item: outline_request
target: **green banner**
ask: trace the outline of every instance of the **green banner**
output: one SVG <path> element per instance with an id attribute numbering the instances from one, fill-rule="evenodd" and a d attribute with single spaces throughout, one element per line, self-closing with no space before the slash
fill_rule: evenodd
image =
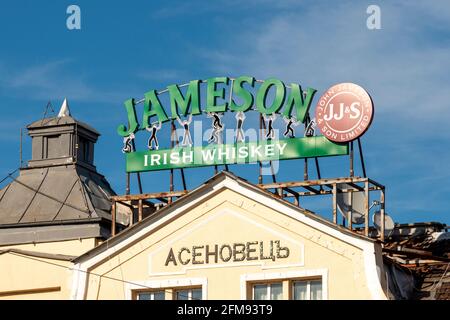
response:
<path id="1" fill-rule="evenodd" d="M 348 144 L 339 144 L 330 141 L 323 136 L 312 137 L 292 138 L 280 140 L 273 140 L 258 142 L 252 142 L 220 145 L 214 144 L 200 147 L 177 147 L 172 149 L 156 150 L 152 150 L 140 152 L 134 152 L 126 154 L 126 168 L 127 172 L 138 172 L 185 168 L 217 165 L 232 164 L 254 163 L 258 161 L 281 160 L 330 156 L 344 155 L 348 154 Z"/>

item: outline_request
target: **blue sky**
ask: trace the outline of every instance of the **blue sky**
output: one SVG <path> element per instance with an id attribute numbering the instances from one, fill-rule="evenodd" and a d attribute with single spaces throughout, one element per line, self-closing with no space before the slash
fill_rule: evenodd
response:
<path id="1" fill-rule="evenodd" d="M 127 121 L 122 102 L 131 97 L 140 98 L 150 89 L 160 89 L 170 84 L 218 76 L 252 75 L 259 79 L 278 77 L 287 83 L 295 82 L 318 90 L 313 106 L 322 92 L 335 83 L 354 82 L 364 87 L 372 96 L 376 110 L 373 124 L 362 140 L 369 177 L 387 186 L 387 212 L 398 222 L 435 221 L 450 223 L 450 165 L 450 104 L 450 3 L 446 1 L 234 1 L 135 1 L 131 2 L 83 1 L 18 1 L 2 1 L 0 13 L 0 124 L 0 137 L 3 147 L 0 169 L 2 176 L 18 167 L 19 157 L 19 129 L 42 117 L 47 101 L 51 100 L 56 109 L 67 96 L 73 116 L 92 125 L 102 133 L 96 149 L 96 163 L 98 170 L 106 176 L 117 193 L 125 193 L 124 157 L 120 151 L 122 140 L 116 133 L 117 124 Z M 320 160 L 324 177 L 335 177 L 348 175 L 348 161 L 342 158 Z M 301 180 L 303 176 L 302 160 L 282 162 L 278 179 L 282 181 Z M 168 190 L 168 173 L 143 174 L 144 188 L 147 192 Z M 71 3 L 81 7 L 81 30 L 67 30 L 66 25 L 66 9 Z M 188 187 L 196 187 L 213 174 L 213 168 L 186 170 Z M 377 4 L 381 9 L 381 30 L 369 30 L 366 26 L 368 4 Z M 257 166 L 231 166 L 233 172 L 254 182 L 257 178 Z M 304 204 L 321 213 L 329 212 L 329 201 L 325 199 Z M 26 141 L 24 152 L 27 159 L 30 154 L 30 142 Z M 176 176 L 177 188 L 181 188 L 180 177 Z"/>

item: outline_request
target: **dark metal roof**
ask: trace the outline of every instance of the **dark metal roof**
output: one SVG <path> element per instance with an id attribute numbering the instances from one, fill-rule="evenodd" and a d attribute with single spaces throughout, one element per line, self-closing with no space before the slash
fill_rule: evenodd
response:
<path id="1" fill-rule="evenodd" d="M 32 147 L 32 158 L 28 164 L 28 168 L 21 169 L 18 177 L 14 178 L 10 175 L 12 182 L 0 190 L 0 244 L 36 241 L 53 241 L 64 240 L 68 238 L 101 237 L 109 236 L 111 216 L 111 202 L 110 197 L 116 195 L 107 181 L 101 174 L 97 173 L 94 163 L 94 149 L 90 146 L 95 143 L 100 134 L 92 127 L 71 117 L 67 101 L 65 98 L 58 116 L 36 121 L 27 126 L 29 133 L 33 140 Z M 123 225 L 127 224 L 131 213 L 129 209 L 121 207 L 116 222 Z M 79 137 L 85 138 L 83 142 Z"/>
<path id="2" fill-rule="evenodd" d="M 109 197 L 115 194 L 106 180 L 102 175 L 78 165 L 68 165 L 43 168 L 22 169 L 19 176 L 11 183 L 0 190 L 0 225 L 7 227 L 43 222 L 51 222 L 60 223 L 65 221 L 82 220 L 91 220 L 97 218 L 110 220 L 111 203 Z"/>

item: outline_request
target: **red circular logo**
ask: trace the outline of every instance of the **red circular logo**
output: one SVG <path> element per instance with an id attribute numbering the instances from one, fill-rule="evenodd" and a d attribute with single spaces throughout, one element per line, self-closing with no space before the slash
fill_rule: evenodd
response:
<path id="1" fill-rule="evenodd" d="M 356 139 L 362 135 L 368 128 L 372 121 L 374 113 L 374 107 L 370 95 L 361 87 L 352 83 L 341 83 L 333 86 L 326 91 L 320 98 L 316 107 L 316 120 L 322 134 L 328 139 L 335 142 L 348 142 Z"/>

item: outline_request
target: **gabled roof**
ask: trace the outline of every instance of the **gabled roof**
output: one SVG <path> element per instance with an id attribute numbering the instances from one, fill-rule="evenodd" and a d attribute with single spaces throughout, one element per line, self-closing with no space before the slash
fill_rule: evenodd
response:
<path id="1" fill-rule="evenodd" d="M 249 193 L 255 201 L 257 196 L 264 198 L 263 205 L 272 206 L 277 206 L 279 211 L 297 219 L 307 221 L 310 225 L 314 224 L 314 227 L 319 228 L 326 233 L 332 230 L 336 231 L 344 238 L 351 238 L 357 241 L 363 241 L 374 244 L 375 240 L 353 232 L 343 227 L 337 225 L 317 215 L 312 212 L 277 197 L 273 194 L 233 174 L 226 171 L 222 171 L 208 180 L 203 184 L 171 204 L 153 214 L 136 224 L 104 242 L 99 246 L 74 259 L 74 263 L 81 263 L 102 253 L 116 246 L 121 246 L 122 242 L 137 241 L 134 237 L 152 226 L 161 223 L 164 219 L 164 223 L 169 223 L 186 212 L 199 201 L 209 196 L 226 188 L 230 189 L 242 194 Z"/>

